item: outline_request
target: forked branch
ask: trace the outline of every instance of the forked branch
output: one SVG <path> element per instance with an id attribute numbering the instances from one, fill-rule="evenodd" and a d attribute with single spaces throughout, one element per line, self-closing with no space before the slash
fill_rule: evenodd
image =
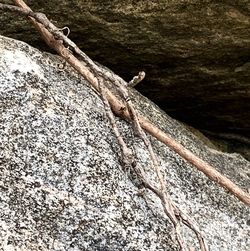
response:
<path id="1" fill-rule="evenodd" d="M 99 71 L 103 74 L 100 75 L 106 74 L 100 68 L 82 52 L 77 53 L 86 60 L 86 64 L 92 66 L 89 68 L 82 64 L 64 45 L 64 43 L 73 47 L 74 52 L 81 51 L 73 42 L 71 43 L 67 37 L 62 34 L 59 29 L 54 26 L 49 24 L 49 20 L 42 14 L 36 14 L 21 0 L 15 0 L 15 3 L 22 8 L 10 5 L 0 4 L 0 9 L 18 12 L 29 17 L 44 39 L 50 47 L 57 51 L 59 55 L 60 55 L 91 83 L 94 88 L 98 91 L 98 81 L 94 73 Z M 145 118 L 142 116 L 137 116 L 141 127 L 154 137 L 168 146 L 199 170 L 209 177 L 209 178 L 225 188 L 247 205 L 250 206 L 250 195 L 246 192 L 245 192 L 238 186 L 229 179 L 224 176 L 210 165 L 195 155 L 173 139 L 167 134 L 158 128 Z M 109 90 L 107 90 L 106 95 L 112 109 L 117 115 L 129 120 L 131 119 L 130 114 L 124 103 L 124 101 L 118 98 Z M 110 80 L 115 76 L 109 74 L 107 75 Z M 117 77 L 119 82 L 126 82 Z M 41 24 L 45 22 L 45 25 Z"/>
<path id="2" fill-rule="evenodd" d="M 52 24 L 51 26 L 48 19 L 43 15 L 29 14 L 29 13 L 33 13 L 29 7 L 21 0 L 15 0 L 16 4 L 22 8 L 12 9 L 15 6 L 0 4 L 0 9 L 7 9 L 29 16 L 35 26 L 50 47 L 57 51 L 59 55 L 60 55 L 91 83 L 94 88 L 98 91 L 98 81 L 94 73 L 98 73 L 103 76 L 104 75 L 114 82 L 120 82 L 127 86 L 127 83 L 119 77 L 101 69 L 84 53 L 60 31 L 61 30 L 57 28 Z M 142 128 L 154 137 L 172 149 L 212 180 L 226 189 L 247 205 L 250 206 L 250 195 L 229 179 L 223 175 L 210 165 L 195 155 L 173 139 L 166 133 L 161 130 L 154 125 L 143 116 L 138 116 L 139 122 Z M 106 90 L 106 95 L 112 109 L 117 115 L 129 120 L 131 119 L 128 109 L 124 109 L 125 105 L 123 100 L 117 98 L 110 90 Z M 75 51 L 84 61 L 90 68 L 82 64 L 77 58 L 72 55 L 71 51 L 66 48 L 63 43 L 64 43 Z M 30 15 L 34 17 L 33 19 Z"/>
<path id="3" fill-rule="evenodd" d="M 180 226 L 180 220 L 196 233 L 202 251 L 206 251 L 207 249 L 200 231 L 196 224 L 188 216 L 183 214 L 172 202 L 166 188 L 165 180 L 161 173 L 159 165 L 150 142 L 142 128 L 159 140 L 177 152 L 181 156 L 196 167 L 196 168 L 204 173 L 211 179 L 226 188 L 246 204 L 250 206 L 250 196 L 235 184 L 231 181 L 222 175 L 207 163 L 199 158 L 143 117 L 137 114 L 129 97 L 128 91 L 126 87 L 128 84 L 122 79 L 97 65 L 84 53 L 75 44 L 47 19 L 45 15 L 41 13 L 35 13 L 21 0 L 15 0 L 16 4 L 21 8 L 10 5 L 0 4 L 0 9 L 6 9 L 17 12 L 29 17 L 49 46 L 54 49 L 70 64 L 82 75 L 86 78 L 95 89 L 100 93 L 108 116 L 123 153 L 124 162 L 131 165 L 133 159 L 131 156 L 131 151 L 126 145 L 117 128 L 112 111 L 124 118 L 133 122 L 135 129 L 147 147 L 152 161 L 152 165 L 157 175 L 160 186 L 159 188 L 152 186 L 143 174 L 143 172 L 137 172 L 144 185 L 156 194 L 161 199 L 164 211 L 174 225 L 176 232 L 177 240 L 182 250 L 186 250 L 186 246 L 182 238 L 179 230 Z M 104 80 L 112 83 L 121 96 L 114 95 L 112 87 L 111 89 L 104 85 Z M 128 83 L 132 86 L 145 76 L 143 72 Z M 83 60 L 85 64 L 80 61 L 73 55 L 71 51 L 77 54 Z"/>

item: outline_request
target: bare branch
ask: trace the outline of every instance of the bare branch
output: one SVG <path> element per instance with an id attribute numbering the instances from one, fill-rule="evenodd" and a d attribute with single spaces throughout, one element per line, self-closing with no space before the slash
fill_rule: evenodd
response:
<path id="1" fill-rule="evenodd" d="M 135 86 L 142 81 L 145 77 L 145 72 L 143 71 L 141 71 L 137 76 L 133 77 L 133 78 L 128 84 L 128 86 L 133 87 Z"/>
<path id="2" fill-rule="evenodd" d="M 171 198 L 166 190 L 165 180 L 161 172 L 159 164 L 153 150 L 152 146 L 143 129 L 162 142 L 177 152 L 181 156 L 210 178 L 230 191 L 246 204 L 250 206 L 250 196 L 231 181 L 222 175 L 211 166 L 196 156 L 150 122 L 142 116 L 138 116 L 129 97 L 126 86 L 128 85 L 125 81 L 108 71 L 100 67 L 96 64 L 85 54 L 66 36 L 62 32 L 62 30 L 54 26 L 43 13 L 33 13 L 30 8 L 21 0 L 14 1 L 23 8 L 8 5 L 0 4 L 0 9 L 5 9 L 18 12 L 30 17 L 32 21 L 50 47 L 54 49 L 70 64 L 89 81 L 92 86 L 100 93 L 103 101 L 106 113 L 109 119 L 123 154 L 123 160 L 125 166 L 134 165 L 133 161 L 132 151 L 129 149 L 121 136 L 116 124 L 112 109 L 116 114 L 133 122 L 135 130 L 142 139 L 148 150 L 152 161 L 152 165 L 157 175 L 160 184 L 160 188 L 153 186 L 145 177 L 142 169 L 135 168 L 145 187 L 149 189 L 153 192 L 160 198 L 165 214 L 169 217 L 175 228 L 177 241 L 182 250 L 188 250 L 184 242 L 180 232 L 180 221 L 194 231 L 199 241 L 200 247 L 202 251 L 208 250 L 205 244 L 204 239 L 197 225 L 186 215 L 182 212 L 171 202 Z M 121 96 L 119 97 L 113 94 L 111 89 L 104 85 L 103 79 L 114 84 Z M 145 73 L 143 72 L 131 80 L 129 85 L 133 85 L 144 78 Z M 71 50 L 78 54 L 84 62 L 84 66 L 71 52 Z M 65 47 L 66 45 L 70 50 Z"/>
<path id="3" fill-rule="evenodd" d="M 142 116 L 138 116 L 139 122 L 142 128 L 146 130 L 150 134 L 168 146 L 175 151 L 186 160 L 209 177 L 211 179 L 219 184 L 228 190 L 237 197 L 243 202 L 250 207 L 250 195 L 242 190 L 242 189 L 230 180 L 217 171 L 212 166 L 205 162 L 185 148 L 180 144 L 174 140 L 167 134 L 163 132 Z M 51 28 L 52 27 L 45 22 L 45 26 L 39 23 L 34 19 L 36 15 L 30 14 L 30 8 L 21 0 L 15 0 L 16 4 L 22 7 L 25 11 L 26 15 L 33 16 L 30 18 L 36 27 L 50 47 L 56 50 L 60 55 L 86 78 L 93 86 L 98 91 L 98 83 L 97 79 L 92 70 L 85 66 L 75 57 L 72 54 L 63 44 L 62 40 L 58 40 L 58 37 L 62 38 L 62 34 L 55 37 L 44 27 L 46 26 Z M 131 119 L 130 112 L 126 109 L 123 108 L 127 106 L 125 106 L 123 101 L 119 100 L 110 90 L 107 90 L 107 98 L 110 104 L 113 111 L 118 115 L 122 117 L 127 119 Z M 8 5 L 0 4 L 0 9 L 5 10 L 14 10 L 10 9 Z M 59 29 L 56 28 L 55 33 L 56 35 Z M 14 11 L 20 12 L 19 8 Z M 110 78 L 114 78 L 111 75 Z M 67 41 L 66 39 L 63 41 Z"/>
<path id="4" fill-rule="evenodd" d="M 174 140 L 169 135 L 158 128 L 145 118 L 141 116 L 137 116 L 141 127 L 154 137 L 172 149 L 212 180 L 226 189 L 236 196 L 236 197 L 250 207 L 250 195 L 230 180 L 223 175 L 210 165 L 195 155 L 190 151 Z M 84 59 L 86 64 L 94 67 L 90 69 L 82 64 L 62 43 L 62 41 L 56 38 L 40 23 L 37 22 L 34 18 L 30 17 L 33 23 L 49 46 L 54 49 L 70 64 L 85 77 L 96 90 L 98 90 L 98 82 L 94 73 L 99 72 L 101 76 L 105 75 L 109 80 L 113 80 L 114 84 L 116 82 L 127 84 L 126 82 L 117 76 L 114 77 L 110 72 L 104 72 L 101 70 L 97 70 L 98 66 L 82 52 L 79 52 L 80 49 L 74 46 L 73 42 L 68 42 L 69 39 L 61 33 L 61 35 L 58 34 L 58 28 L 53 33 L 67 44 L 73 46 L 74 50 Z M 109 101 L 112 109 L 117 115 L 127 119 L 131 119 L 130 113 L 127 109 L 123 101 L 118 98 L 109 90 L 106 91 L 108 101 Z M 25 9 L 25 11 L 32 11 L 22 0 L 15 0 L 16 4 Z M 6 4 L 1 4 L 0 9 L 5 9 Z M 46 20 L 45 25 L 49 28 L 54 27 L 49 25 L 48 25 Z M 19 8 L 15 10 L 19 12 Z M 6 9 L 10 9 L 8 6 Z"/>
<path id="5" fill-rule="evenodd" d="M 103 102 L 107 117 L 109 118 L 109 120 L 114 132 L 122 151 L 122 158 L 125 169 L 125 170 L 129 168 L 130 166 L 134 165 L 134 160 L 132 151 L 128 148 L 120 133 L 116 124 L 115 118 L 111 109 L 110 105 L 106 96 L 106 90 L 104 86 L 103 81 L 102 79 L 99 79 L 99 92 L 101 95 L 102 100 Z"/>

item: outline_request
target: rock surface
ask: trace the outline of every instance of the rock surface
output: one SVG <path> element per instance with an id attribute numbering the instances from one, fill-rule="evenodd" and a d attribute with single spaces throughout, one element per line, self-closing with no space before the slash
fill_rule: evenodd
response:
<path id="1" fill-rule="evenodd" d="M 164 215 L 158 199 L 149 191 L 145 191 L 145 195 L 141 196 L 135 181 L 130 179 L 130 175 L 124 172 L 119 160 L 120 152 L 116 139 L 105 115 L 101 100 L 95 91 L 90 88 L 87 82 L 69 67 L 61 69 L 62 58 L 41 52 L 22 42 L 0 36 L 0 223 L 0 249 L 5 251 L 14 250 L 46 250 L 75 251 L 79 250 L 98 251 L 130 250 L 137 251 L 178 250 L 171 225 Z M 216 251 L 247 251 L 250 247 L 250 222 L 248 208 L 186 163 L 170 149 L 152 139 L 157 154 L 169 185 L 169 190 L 175 203 L 185 212 L 195 219 L 202 230 L 211 250 Z M 226 154 L 210 149 L 178 122 L 170 118 L 156 106 L 135 91 L 131 91 L 138 109 L 193 152 L 210 163 L 245 189 L 250 189 L 249 162 L 236 154 Z M 149 162 L 148 154 L 143 144 L 134 134 L 132 128 L 128 123 L 117 118 L 121 130 L 129 145 L 134 148 L 139 162 L 150 179 L 154 179 Z M 185 228 L 183 233 L 186 240 L 193 246 L 197 245 L 193 233 Z"/>
<path id="2" fill-rule="evenodd" d="M 197 0 L 172 1 L 160 0 L 156 1 L 152 0 L 114 0 L 110 1 L 94 0 L 55 0 L 51 1 L 35 0 L 26 0 L 34 10 L 44 12 L 61 27 L 69 26 L 71 30 L 70 37 L 85 51 L 93 58 L 112 69 L 128 81 L 141 70 L 146 70 L 146 80 L 136 88 L 154 101 L 170 114 L 200 129 L 217 130 L 221 132 L 230 131 L 250 136 L 250 114 L 250 86 L 249 82 L 250 74 L 250 38 L 249 34 L 250 26 L 250 4 L 248 0 L 227 1 Z M 39 38 L 33 28 L 28 26 L 27 22 L 22 18 L 18 19 L 16 15 L 8 13 L 0 15 L 0 34 L 9 36 L 26 41 L 37 47 L 42 46 Z"/>

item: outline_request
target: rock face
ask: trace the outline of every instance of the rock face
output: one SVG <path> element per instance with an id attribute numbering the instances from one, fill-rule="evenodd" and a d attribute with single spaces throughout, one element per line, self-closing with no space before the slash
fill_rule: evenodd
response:
<path id="1" fill-rule="evenodd" d="M 250 115 L 250 87 L 249 83 L 250 73 L 250 38 L 249 34 L 250 26 L 250 4 L 248 0 L 226 1 L 199 0 L 169 1 L 164 0 L 152 1 L 114 0 L 110 1 L 94 0 L 55 0 L 51 1 L 35 0 L 27 1 L 34 10 L 44 12 L 53 20 L 57 21 L 60 27 L 69 26 L 71 30 L 71 38 L 93 58 L 112 69 L 128 81 L 140 70 L 146 70 L 146 80 L 137 87 L 144 94 L 154 101 L 170 114 L 200 129 L 237 132 L 243 135 L 249 133 Z M 18 19 L 16 15 L 1 13 L 0 22 L 1 34 L 21 39 L 41 48 L 40 38 L 34 36 L 33 27 L 29 27 L 24 19 Z"/>
<path id="2" fill-rule="evenodd" d="M 126 250 L 142 251 L 178 250 L 170 222 L 165 218 L 159 200 L 147 190 L 142 197 L 139 189 L 129 173 L 124 172 L 119 160 L 120 152 L 116 139 L 106 117 L 100 97 L 89 87 L 88 83 L 68 66 L 61 70 L 62 58 L 41 52 L 24 43 L 0 36 L 0 203 L 0 249 L 5 251 L 10 250 L 75 250 L 101 251 Z M 250 246 L 249 209 L 182 160 L 179 156 L 162 144 L 151 139 L 169 185 L 169 190 L 175 203 L 185 212 L 195 219 L 202 230 L 211 250 L 226 251 L 248 251 Z M 169 117 L 144 97 L 133 90 L 133 96 L 138 109 L 189 149 L 210 163 L 245 189 L 250 187 L 249 162 L 235 154 L 224 154 L 210 149 L 179 123 Z M 138 161 L 151 180 L 155 177 L 150 167 L 148 154 L 143 144 L 134 134 L 131 125 L 117 118 L 121 130 L 129 145 L 134 148 Z M 193 233 L 185 228 L 183 233 L 187 242 L 192 246 L 197 246 Z"/>

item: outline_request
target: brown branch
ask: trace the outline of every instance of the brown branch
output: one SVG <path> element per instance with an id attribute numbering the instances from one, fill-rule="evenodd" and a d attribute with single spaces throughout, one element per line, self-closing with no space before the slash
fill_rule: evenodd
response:
<path id="1" fill-rule="evenodd" d="M 122 94 L 127 103 L 130 114 L 134 122 L 134 126 L 136 131 L 143 140 L 149 151 L 153 164 L 154 170 L 156 170 L 158 178 L 160 181 L 160 189 L 154 187 L 146 180 L 143 169 L 139 168 L 137 164 L 133 160 L 132 151 L 128 148 L 119 131 L 116 124 L 115 118 L 113 114 L 109 103 L 106 96 L 106 89 L 103 83 L 103 79 L 99 79 L 99 92 L 101 95 L 106 113 L 117 139 L 122 151 L 122 159 L 124 164 L 125 170 L 129 170 L 130 166 L 134 168 L 141 181 L 143 182 L 144 186 L 148 188 L 156 194 L 160 198 L 163 208 L 164 212 L 173 224 L 175 229 L 176 237 L 178 243 L 182 251 L 187 251 L 186 246 L 181 234 L 180 229 L 180 220 L 178 220 L 175 214 L 173 203 L 169 195 L 166 190 L 166 186 L 164 182 L 163 177 L 160 172 L 160 170 L 157 159 L 153 151 L 153 148 L 146 135 L 140 126 L 136 112 L 130 99 L 126 88 L 120 85 Z M 191 230 L 195 229 L 195 226 L 192 226 Z M 202 249 L 201 245 L 201 251 L 206 251 L 206 249 Z M 202 236 L 199 232 L 197 236 Z M 201 240 L 198 238 L 199 242 Z"/>
<path id="2" fill-rule="evenodd" d="M 190 151 L 174 140 L 168 135 L 159 129 L 143 118 L 139 118 L 141 126 L 152 135 L 154 135 L 158 140 L 162 142 L 168 146 L 176 152 L 200 171 L 204 173 L 209 178 L 225 188 L 243 202 L 250 207 L 250 195 L 246 192 L 245 192 L 238 186 L 229 179 L 223 175 L 210 165 L 195 155 Z"/>
<path id="3" fill-rule="evenodd" d="M 146 134 L 142 129 L 138 119 L 138 116 L 129 97 L 127 89 L 123 86 L 121 86 L 121 91 L 123 92 L 123 96 L 127 103 L 128 108 L 130 115 L 134 122 L 135 130 L 139 135 L 139 136 L 143 141 L 149 152 L 153 167 L 157 175 L 160 185 L 160 189 L 153 187 L 145 177 L 142 172 L 139 172 L 139 175 L 143 181 L 145 187 L 146 187 L 156 194 L 160 199 L 165 213 L 171 220 L 175 228 L 176 236 L 180 247 L 184 250 L 187 248 L 180 232 L 180 219 L 191 229 L 195 232 L 199 242 L 201 250 L 204 251 L 208 250 L 205 241 L 197 224 L 192 221 L 186 214 L 185 216 L 178 207 L 173 203 L 169 194 L 166 189 L 166 180 L 161 172 L 158 159 L 155 154 L 151 143 L 148 138 Z"/>
<path id="4" fill-rule="evenodd" d="M 137 85 L 139 83 L 145 78 L 145 73 L 144 71 L 140 71 L 138 75 L 134 77 L 133 78 L 130 82 L 129 80 L 128 86 L 133 87 Z"/>
<path id="5" fill-rule="evenodd" d="M 244 191 L 238 186 L 229 179 L 224 176 L 216 170 L 210 165 L 202 160 L 180 144 L 174 140 L 167 134 L 159 129 L 145 118 L 139 115 L 138 117 L 141 127 L 154 137 L 168 146 L 206 175 L 211 179 L 222 186 L 228 190 L 237 197 L 243 202 L 250 207 L 250 195 Z M 49 46 L 57 51 L 59 55 L 60 55 L 90 82 L 95 89 L 98 90 L 98 81 L 95 75 L 91 71 L 88 67 L 84 66 L 77 58 L 73 56 L 71 52 L 63 45 L 63 41 L 55 38 L 42 24 L 37 22 L 34 18 L 30 17 L 31 20 Z M 106 95 L 112 109 L 117 115 L 130 120 L 131 118 L 128 109 L 124 109 L 125 106 L 123 101 L 119 100 L 110 90 L 107 90 Z M 16 4 L 23 8 L 23 9 L 27 11 L 32 11 L 22 0 L 15 0 Z M 0 4 L 0 9 L 6 9 L 4 4 Z M 20 10 L 14 10 L 16 11 L 21 12 Z M 26 12 L 25 15 L 29 15 Z"/>
<path id="6" fill-rule="evenodd" d="M 162 204 L 165 214 L 169 217 L 173 224 L 175 228 L 176 236 L 180 247 L 183 251 L 187 250 L 186 246 L 180 232 L 180 223 L 176 216 L 174 211 L 174 207 L 170 197 L 166 190 L 166 186 L 162 175 L 160 169 L 157 159 L 155 155 L 151 144 L 141 127 L 135 110 L 129 97 L 127 89 L 120 82 L 116 82 L 116 84 L 120 89 L 122 96 L 126 100 L 130 117 L 133 119 L 135 128 L 137 128 L 137 131 L 147 147 L 149 151 L 153 164 L 153 166 L 157 174 L 158 178 L 160 182 L 160 190 L 158 190 L 156 194 L 158 195 L 162 202 Z M 122 150 L 123 160 L 125 166 L 132 165 L 133 160 L 132 156 L 132 152 L 126 145 L 116 125 L 115 119 L 111 110 L 110 105 L 106 96 L 106 88 L 104 88 L 103 81 L 102 79 L 98 78 L 98 82 L 99 92 L 103 101 L 106 113 L 109 119 L 120 146 Z M 145 73 L 140 74 L 140 79 L 138 76 L 133 82 L 139 83 L 144 77 Z M 206 244 L 202 243 L 201 248 L 202 251 L 207 251 L 202 247 Z M 198 233 L 199 237 L 202 234 Z M 151 187 L 149 184 L 146 186 Z M 34 14 L 33 17 L 37 17 Z M 42 17 L 40 14 L 38 17 Z M 190 229 L 194 229 L 194 225 L 193 227 Z M 145 178 L 144 181 L 145 184 Z"/>
<path id="7" fill-rule="evenodd" d="M 142 129 L 138 119 L 138 116 L 128 95 L 127 89 L 125 87 L 121 87 L 124 93 L 124 99 L 127 100 L 128 107 L 131 117 L 134 121 L 134 125 L 140 137 L 143 141 L 149 152 L 153 167 L 157 175 L 160 185 L 160 189 L 153 187 L 145 178 L 141 172 L 141 177 L 145 186 L 149 188 L 153 192 L 160 198 L 165 214 L 169 217 L 175 228 L 176 236 L 180 247 L 184 250 L 187 248 L 185 243 L 180 232 L 180 220 L 182 220 L 188 227 L 194 231 L 198 239 L 201 251 L 206 251 L 208 250 L 203 237 L 200 230 L 197 226 L 197 224 L 192 221 L 186 214 L 185 216 L 178 207 L 173 203 L 169 194 L 166 188 L 166 180 L 161 172 L 159 162 L 155 154 L 151 143 L 146 134 Z"/>
<path id="8" fill-rule="evenodd" d="M 165 213 L 172 221 L 175 227 L 178 242 L 182 250 L 186 250 L 185 246 L 180 233 L 180 224 L 177 218 L 181 218 L 184 223 L 196 233 L 202 251 L 206 251 L 207 249 L 200 231 L 198 227 L 172 203 L 169 195 L 166 190 L 166 186 L 162 175 L 160 171 L 159 165 L 150 142 L 141 127 L 141 125 L 145 127 L 149 122 L 142 117 L 138 117 L 128 96 L 127 90 L 113 75 L 109 75 L 101 69 L 90 59 L 82 52 L 80 50 L 73 42 L 68 42 L 68 38 L 59 32 L 59 29 L 49 22 L 45 15 L 38 13 L 34 13 L 29 9 L 24 14 L 33 17 L 41 23 L 45 24 L 45 28 L 39 24 L 39 29 L 44 30 L 48 29 L 50 31 L 48 34 L 49 36 L 51 31 L 53 35 L 51 40 L 47 38 L 47 39 L 52 46 L 56 45 L 59 40 L 60 46 L 64 43 L 68 45 L 85 60 L 87 60 L 87 64 L 90 69 L 84 66 L 76 60 L 69 50 L 62 46 L 63 50 L 59 50 L 61 46 L 52 48 L 56 49 L 69 63 L 73 63 L 73 65 L 100 93 L 103 101 L 107 116 L 108 116 L 123 153 L 123 159 L 125 163 L 131 165 L 131 151 L 127 147 L 118 130 L 110 106 L 111 105 L 114 111 L 127 119 L 133 119 L 136 128 L 148 149 L 158 178 L 160 182 L 160 190 L 150 185 L 145 178 L 142 178 L 144 185 L 155 193 L 161 200 Z M 127 101 L 126 107 L 111 91 L 104 88 L 102 80 L 97 78 L 96 73 L 103 75 L 111 81 L 114 81 L 116 85 L 122 93 L 123 99 Z M 179 147 L 177 142 L 171 142 L 174 143 L 175 149 Z M 117 112 L 113 107 L 117 108 L 117 104 L 120 109 Z M 109 103 L 114 99 L 115 103 Z M 80 66 L 81 71 L 78 70 Z M 16 2 L 21 2 L 17 0 Z"/>
<path id="9" fill-rule="evenodd" d="M 101 95 L 101 96 L 104 106 L 106 114 L 109 120 L 116 137 L 119 144 L 121 148 L 122 154 L 122 160 L 126 171 L 130 166 L 134 165 L 134 160 L 132 151 L 128 148 L 120 133 L 120 132 L 116 124 L 116 121 L 112 111 L 110 105 L 106 96 L 106 88 L 104 87 L 103 80 L 101 79 L 99 79 L 99 92 Z"/>

